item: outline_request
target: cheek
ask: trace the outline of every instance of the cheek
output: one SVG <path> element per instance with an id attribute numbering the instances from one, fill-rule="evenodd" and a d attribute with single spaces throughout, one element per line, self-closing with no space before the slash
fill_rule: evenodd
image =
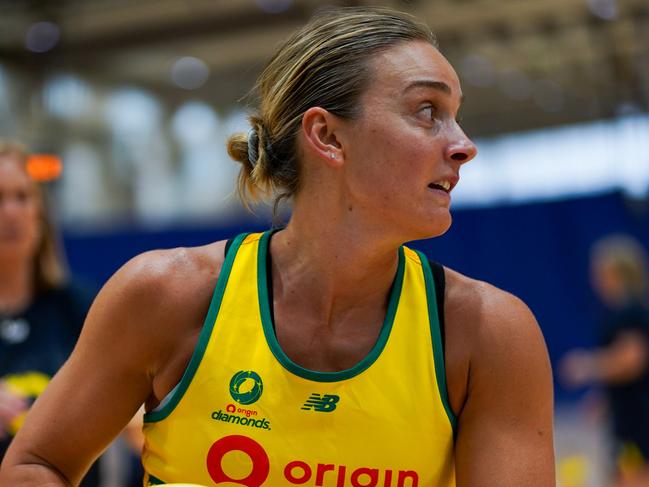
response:
<path id="1" fill-rule="evenodd" d="M 397 143 L 386 141 L 378 147 L 373 148 L 366 160 L 366 165 L 359 177 L 359 181 L 374 198 L 388 205 L 404 200 L 411 204 L 413 199 L 422 191 L 426 190 L 427 180 L 430 176 L 430 171 L 426 171 L 424 161 L 416 151 Z"/>
<path id="2" fill-rule="evenodd" d="M 387 204 L 402 198 L 405 193 L 410 198 L 420 190 L 424 192 L 435 170 L 431 157 L 435 157 L 435 139 L 428 134 L 422 133 L 420 129 L 415 129 L 399 118 L 391 122 L 367 124 L 359 126 L 357 131 L 358 135 L 351 147 L 350 158 L 353 165 L 350 172 L 352 177 L 351 182 L 354 193 L 358 195 L 370 192 L 376 201 L 377 199 Z"/>
<path id="3" fill-rule="evenodd" d="M 34 240 L 38 240 L 40 236 L 41 230 L 41 223 L 40 212 L 36 205 L 30 205 L 25 208 L 25 220 L 24 218 L 25 225 L 29 234 Z"/>

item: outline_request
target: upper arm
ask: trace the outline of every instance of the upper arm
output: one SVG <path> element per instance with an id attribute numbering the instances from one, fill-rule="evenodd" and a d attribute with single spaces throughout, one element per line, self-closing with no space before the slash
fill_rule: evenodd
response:
<path id="1" fill-rule="evenodd" d="M 187 331 L 187 316 L 196 299 L 191 297 L 193 288 L 198 286 L 178 268 L 188 267 L 168 253 L 154 252 L 137 257 L 114 275 L 98 295 L 91 308 L 79 340 L 72 354 L 31 409 L 24 425 L 14 440 L 3 464 L 3 479 L 13 479 L 11 469 L 27 465 L 41 465 L 72 483 L 78 482 L 92 462 L 129 421 L 144 402 L 152 397 L 157 373 L 174 352 L 175 345 Z"/>
<path id="2" fill-rule="evenodd" d="M 470 487 L 488 485 L 492 487 L 516 487 L 524 485 L 545 486 L 555 485 L 553 442 L 553 394 L 551 369 L 543 337 L 533 316 L 525 304 L 513 296 L 491 288 L 473 313 L 476 327 L 471 346 L 466 400 L 459 416 L 456 449 L 457 487 Z"/>
<path id="3" fill-rule="evenodd" d="M 620 332 L 616 338 L 609 346 L 592 353 L 591 368 L 589 379 L 600 381 L 610 384 L 624 384 L 638 379 L 647 369 L 647 364 L 649 360 L 649 345 L 646 334 L 637 329 L 629 328 Z M 565 366 L 570 361 L 566 359 Z"/>
<path id="4" fill-rule="evenodd" d="M 649 358 L 649 345 L 646 334 L 638 330 L 631 329 L 622 332 L 613 345 L 615 353 L 619 355 L 619 360 L 626 365 L 628 374 L 634 379 L 642 373 L 646 368 L 647 362 Z"/>

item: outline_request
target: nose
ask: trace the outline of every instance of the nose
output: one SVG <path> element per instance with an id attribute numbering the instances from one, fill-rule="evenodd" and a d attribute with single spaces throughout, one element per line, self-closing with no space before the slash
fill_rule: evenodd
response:
<path id="1" fill-rule="evenodd" d="M 447 160 L 457 161 L 461 164 L 467 163 L 475 157 L 477 153 L 477 149 L 475 145 L 458 126 L 459 136 L 449 143 L 446 149 L 446 156 Z"/>
<path id="2" fill-rule="evenodd" d="M 17 214 L 19 209 L 19 206 L 15 200 L 15 198 L 5 197 L 0 197 L 0 212 L 6 215 L 10 215 Z"/>

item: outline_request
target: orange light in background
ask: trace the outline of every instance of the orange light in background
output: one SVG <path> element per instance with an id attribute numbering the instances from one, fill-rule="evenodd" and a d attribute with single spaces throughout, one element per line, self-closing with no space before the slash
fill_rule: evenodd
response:
<path id="1" fill-rule="evenodd" d="M 62 161 L 59 156 L 48 154 L 32 154 L 27 161 L 27 170 L 30 176 L 35 180 L 41 182 L 51 181 L 59 178 L 62 172 L 63 166 Z"/>

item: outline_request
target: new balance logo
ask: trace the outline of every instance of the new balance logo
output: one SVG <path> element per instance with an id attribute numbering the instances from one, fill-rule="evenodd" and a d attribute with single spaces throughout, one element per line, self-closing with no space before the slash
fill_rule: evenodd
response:
<path id="1" fill-rule="evenodd" d="M 313 410 L 319 412 L 331 412 L 335 410 L 340 399 L 339 395 L 327 394 L 322 395 L 317 393 L 313 393 L 308 399 L 302 407 L 301 410 Z"/>

